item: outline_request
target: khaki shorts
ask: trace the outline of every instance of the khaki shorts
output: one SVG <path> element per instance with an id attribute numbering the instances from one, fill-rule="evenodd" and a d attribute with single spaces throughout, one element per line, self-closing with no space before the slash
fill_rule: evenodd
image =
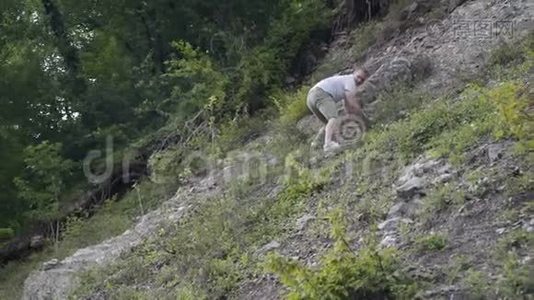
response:
<path id="1" fill-rule="evenodd" d="M 325 125 L 329 119 L 335 118 L 339 117 L 338 109 L 338 105 L 334 100 L 332 96 L 320 88 L 316 87 L 310 90 L 307 97 L 307 106 Z"/>

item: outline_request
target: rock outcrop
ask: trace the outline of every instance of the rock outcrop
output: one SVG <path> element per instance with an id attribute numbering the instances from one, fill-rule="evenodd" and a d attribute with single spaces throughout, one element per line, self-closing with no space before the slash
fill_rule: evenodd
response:
<path id="1" fill-rule="evenodd" d="M 72 255 L 61 261 L 54 259 L 43 264 L 40 270 L 32 272 L 25 282 L 23 295 L 23 299 L 30 300 L 53 299 L 66 299 L 79 282 L 79 277 L 83 272 L 95 267 L 104 266 L 118 259 L 120 255 L 132 249 L 147 239 L 163 225 L 169 222 L 175 223 L 182 217 L 189 207 L 186 200 L 196 193 L 202 193 L 208 198 L 216 192 L 216 188 L 210 184 L 204 184 L 200 182 L 195 189 L 188 187 L 184 187 L 177 192 L 175 196 L 166 202 L 158 209 L 143 216 L 132 229 L 125 232 L 121 235 L 107 240 L 99 244 L 78 250 Z"/>

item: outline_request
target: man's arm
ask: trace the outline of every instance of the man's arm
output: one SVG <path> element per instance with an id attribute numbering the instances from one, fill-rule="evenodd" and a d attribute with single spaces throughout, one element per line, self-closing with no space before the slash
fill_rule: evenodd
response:
<path id="1" fill-rule="evenodd" d="M 345 92 L 345 96 L 344 103 L 345 109 L 348 114 L 352 114 L 358 116 L 363 116 L 363 112 L 360 100 L 358 98 L 354 92 Z"/>
<path id="2" fill-rule="evenodd" d="M 370 123 L 369 119 L 368 119 L 363 110 L 360 99 L 356 95 L 356 93 L 346 92 L 345 95 L 345 104 L 344 102 L 346 113 L 347 113 L 347 117 L 352 119 L 360 124 L 362 131 L 366 131 Z"/>

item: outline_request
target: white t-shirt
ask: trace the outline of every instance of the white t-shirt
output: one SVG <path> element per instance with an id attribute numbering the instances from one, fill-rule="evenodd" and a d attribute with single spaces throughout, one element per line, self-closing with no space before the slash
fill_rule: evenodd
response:
<path id="1" fill-rule="evenodd" d="M 356 83 L 353 74 L 343 75 L 333 76 L 322 80 L 314 86 L 320 88 L 332 96 L 335 101 L 338 102 L 344 99 L 346 92 L 354 92 L 356 89 Z"/>

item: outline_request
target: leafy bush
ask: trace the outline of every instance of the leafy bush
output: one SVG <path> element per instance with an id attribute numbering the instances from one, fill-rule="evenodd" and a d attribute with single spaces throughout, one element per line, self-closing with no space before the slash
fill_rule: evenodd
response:
<path id="1" fill-rule="evenodd" d="M 494 132 L 497 138 L 502 138 L 506 136 L 513 136 L 518 139 L 526 149 L 534 149 L 534 120 L 527 110 L 529 106 L 533 104 L 532 100 L 528 98 L 527 91 L 516 82 L 504 82 L 497 87 L 489 91 L 487 96 L 498 109 L 499 122 L 501 126 L 496 126 Z"/>
<path id="2" fill-rule="evenodd" d="M 332 218 L 332 237 L 335 243 L 333 248 L 324 255 L 319 269 L 309 268 L 275 254 L 270 255 L 265 265 L 267 271 L 277 273 L 282 283 L 289 289 L 288 299 L 381 299 L 393 297 L 409 297 L 414 295 L 414 286 L 411 281 L 398 272 L 399 268 L 399 261 L 393 249 L 378 250 L 376 242 L 366 241 L 367 246 L 356 253 L 351 250 L 345 238 L 345 228 L 343 218 L 337 213 Z"/>
<path id="3" fill-rule="evenodd" d="M 499 240 L 496 248 L 493 253 L 495 259 L 502 272 L 502 276 L 498 278 L 496 283 L 498 287 L 498 295 L 503 298 L 508 299 L 517 299 L 522 298 L 533 290 L 534 286 L 534 282 L 531 275 L 532 271 L 532 265 L 530 264 L 521 262 L 522 256 L 518 253 L 528 253 L 534 243 L 534 236 L 530 233 L 523 229 L 515 229 L 506 234 Z"/>
<path id="4" fill-rule="evenodd" d="M 14 235 L 14 230 L 11 228 L 0 228 L 0 242 L 4 240 L 6 240 L 12 238 Z"/>
<path id="5" fill-rule="evenodd" d="M 167 73 L 162 76 L 167 80 L 172 87 L 171 97 L 158 106 L 165 105 L 170 107 L 165 109 L 179 115 L 183 118 L 190 116 L 202 109 L 205 109 L 213 115 L 220 116 L 226 105 L 226 88 L 229 82 L 229 78 L 224 74 L 220 72 L 210 57 L 199 49 L 195 49 L 192 45 L 184 41 L 172 43 L 176 50 L 181 54 L 181 58 L 173 59 L 167 62 L 169 69 Z"/>
<path id="6" fill-rule="evenodd" d="M 430 234 L 430 235 L 419 237 L 415 242 L 419 250 L 424 251 L 438 251 L 444 249 L 447 243 L 447 239 L 442 235 L 438 234 Z"/>
<path id="7" fill-rule="evenodd" d="M 499 294 L 506 299 L 515 299 L 522 298 L 529 294 L 531 294 L 534 288 L 534 281 L 532 278 L 532 265 L 521 263 L 520 258 L 514 251 L 507 253 L 502 262 L 502 269 L 504 272 L 503 276 L 497 282 L 499 289 Z"/>
<path id="8" fill-rule="evenodd" d="M 303 86 L 291 94 L 286 91 L 281 91 L 271 96 L 271 100 L 275 105 L 279 112 L 279 120 L 281 124 L 286 125 L 293 125 L 303 117 L 310 113 L 306 103 L 307 99 L 307 94 L 309 90 L 309 86 Z"/>
<path id="9" fill-rule="evenodd" d="M 21 177 L 15 178 L 15 183 L 19 191 L 19 197 L 25 200 L 30 209 L 28 213 L 29 217 L 46 220 L 51 219 L 58 213 L 60 196 L 66 189 L 66 182 L 74 167 L 74 163 L 68 159 L 64 159 L 61 155 L 61 149 L 62 145 L 58 143 L 53 144 L 47 141 L 35 146 L 28 146 L 24 151 L 24 160 L 27 172 Z"/>
<path id="10" fill-rule="evenodd" d="M 306 0 L 302 1 L 283 1 L 284 9 L 279 17 L 273 21 L 264 44 L 254 48 L 244 54 L 238 68 L 238 90 L 235 98 L 249 106 L 252 111 L 264 106 L 261 97 L 266 97 L 272 92 L 281 87 L 283 78 L 292 62 L 297 56 L 302 47 L 309 41 L 313 32 L 327 28 L 332 16 L 331 10 L 327 9 L 324 2 L 313 0 Z"/>

